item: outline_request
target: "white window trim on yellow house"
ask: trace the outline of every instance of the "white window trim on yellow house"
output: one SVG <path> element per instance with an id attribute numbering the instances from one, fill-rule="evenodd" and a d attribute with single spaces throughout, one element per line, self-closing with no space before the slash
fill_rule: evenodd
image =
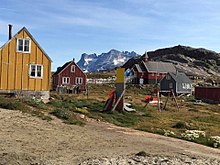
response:
<path id="1" fill-rule="evenodd" d="M 39 64 L 30 64 L 29 67 L 29 74 L 30 78 L 41 78 L 42 80 L 43 76 L 43 65 Z M 37 74 L 39 74 L 38 69 L 39 67 L 40 69 L 40 75 Z M 35 67 L 33 72 L 32 68 L 33 70 L 33 68 L 31 67 Z M 34 75 L 31 74 L 34 73 Z"/>
<path id="2" fill-rule="evenodd" d="M 19 52 L 26 53 L 30 53 L 31 51 L 31 40 L 27 38 L 17 38 L 17 47 L 16 51 Z M 25 46 L 28 46 L 28 52 L 26 49 L 25 51 Z M 22 44 L 23 45 L 19 45 L 19 41 L 22 41 Z M 28 45 L 25 45 L 26 41 L 28 41 Z M 21 46 L 22 48 L 22 50 L 19 50 L 19 47 Z"/>

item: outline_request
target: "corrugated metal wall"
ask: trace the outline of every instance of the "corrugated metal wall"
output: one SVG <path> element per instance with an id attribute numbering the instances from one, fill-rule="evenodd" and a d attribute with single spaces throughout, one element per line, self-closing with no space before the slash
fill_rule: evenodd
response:
<path id="1" fill-rule="evenodd" d="M 214 87 L 195 87 L 195 98 L 197 99 L 208 100 L 213 101 L 220 102 L 220 88 Z"/>

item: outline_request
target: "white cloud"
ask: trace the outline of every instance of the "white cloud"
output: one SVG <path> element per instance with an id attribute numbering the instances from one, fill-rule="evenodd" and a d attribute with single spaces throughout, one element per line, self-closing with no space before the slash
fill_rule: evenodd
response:
<path id="1" fill-rule="evenodd" d="M 45 11 L 43 7 L 41 5 L 41 9 L 38 9 L 37 11 L 40 17 L 39 17 L 38 21 L 44 22 L 50 24 L 55 24 L 59 26 L 64 26 L 68 25 L 73 26 L 80 26 L 108 28 L 110 29 L 123 31 L 126 29 L 128 30 L 142 26 L 143 22 L 146 18 L 140 17 L 141 16 L 136 16 L 131 13 L 127 13 L 119 10 L 109 8 L 100 6 L 97 6 L 97 4 L 89 3 L 69 3 L 66 1 L 67 3 L 65 3 L 60 7 L 56 13 L 55 11 L 54 13 L 55 9 L 49 11 Z"/>
<path id="2" fill-rule="evenodd" d="M 146 49 L 153 50 L 159 47 L 173 46 L 177 44 L 196 45 L 203 45 L 209 47 L 218 47 L 218 38 L 220 38 L 220 1 L 216 0 L 209 1 L 195 0 L 186 0 L 182 1 L 172 0 L 115 0 L 108 1 L 98 0 L 37 0 L 33 1 L 25 0 L 19 1 L 7 0 L 8 3 L 1 3 L 0 12 L 0 41 L 4 43 L 3 38 L 7 40 L 8 30 L 8 23 L 14 24 L 13 31 L 16 32 L 25 25 L 41 44 L 55 57 L 54 61 L 62 54 L 75 54 L 80 55 L 80 52 L 88 51 L 93 53 L 104 52 L 111 48 L 123 50 L 123 48 L 135 50 L 140 53 L 144 52 Z M 58 59 L 56 61 L 62 61 L 67 59 Z"/>

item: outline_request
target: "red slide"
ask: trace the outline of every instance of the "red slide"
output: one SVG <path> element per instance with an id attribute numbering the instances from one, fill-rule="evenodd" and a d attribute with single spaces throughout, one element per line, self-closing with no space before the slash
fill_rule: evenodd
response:
<path id="1" fill-rule="evenodd" d="M 111 111 L 113 103 L 115 100 L 115 90 L 111 90 L 109 96 L 109 97 L 106 102 L 104 108 L 103 112 L 104 111 Z"/>

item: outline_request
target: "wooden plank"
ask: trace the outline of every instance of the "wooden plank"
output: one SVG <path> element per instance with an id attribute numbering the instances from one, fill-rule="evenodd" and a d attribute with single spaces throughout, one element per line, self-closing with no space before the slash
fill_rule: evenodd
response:
<path id="1" fill-rule="evenodd" d="M 48 65 L 49 62 L 45 55 L 43 55 L 43 73 L 42 86 L 42 90 L 48 90 L 49 76 L 48 77 L 49 73 L 48 75 L 49 71 L 48 73 L 48 67 L 49 63 Z"/>
<path id="2" fill-rule="evenodd" d="M 8 89 L 10 90 L 14 90 L 15 88 L 15 65 L 16 61 L 15 63 L 16 59 L 15 61 L 16 57 L 16 39 L 13 39 L 10 43 L 9 48 L 10 52 L 9 50 L 9 66 L 8 71 L 9 69 L 8 74 Z"/>
<path id="3" fill-rule="evenodd" d="M 17 53 L 16 56 L 16 76 L 15 80 L 16 82 L 15 89 L 17 90 L 21 90 L 22 88 L 21 84 L 22 80 L 22 53 Z"/>
<path id="4" fill-rule="evenodd" d="M 3 90 L 7 90 L 8 78 L 8 64 L 9 66 L 8 61 L 8 43 L 2 50 L 2 70 L 1 83 L 2 81 L 1 88 Z"/>
<path id="5" fill-rule="evenodd" d="M 31 51 L 29 59 L 29 65 L 32 64 L 36 64 L 37 62 L 37 56 L 36 58 L 37 54 L 37 48 L 36 44 L 32 41 L 31 42 Z M 32 78 L 29 77 L 29 88 L 28 86 L 29 90 L 35 90 L 35 87 L 36 79 Z"/>
<path id="6" fill-rule="evenodd" d="M 40 49 L 38 47 L 37 49 L 37 54 L 36 61 L 37 59 L 36 64 L 42 64 L 42 53 Z M 36 83 L 35 86 L 35 90 L 41 90 L 41 78 L 35 78 Z"/>
<path id="7" fill-rule="evenodd" d="M 23 61 L 22 68 L 22 90 L 28 90 L 28 81 L 29 77 L 28 79 L 29 75 L 29 72 L 28 74 L 29 70 L 29 63 L 28 65 L 29 59 L 29 54 L 25 54 L 27 53 L 23 54 L 23 58 L 22 63 Z"/>
<path id="8" fill-rule="evenodd" d="M 47 89 L 45 90 L 49 90 L 48 91 L 52 89 L 52 85 L 51 80 L 52 77 L 51 72 L 51 61 L 48 60 L 48 67 L 47 65 L 48 71 L 48 76 L 47 74 L 48 78 Z"/>
<path id="9" fill-rule="evenodd" d="M 1 82 L 2 78 L 2 50 L 0 50 L 0 89 L 3 89 L 1 88 L 2 80 Z"/>
<path id="10" fill-rule="evenodd" d="M 23 32 L 21 31 L 15 38 L 15 62 L 14 64 L 15 68 L 14 75 L 15 73 L 14 84 L 14 89 L 17 90 L 21 90 L 21 76 L 22 62 L 21 64 L 22 60 L 22 53 L 18 52 L 17 51 L 17 47 L 16 49 L 17 43 L 17 38 L 23 38 Z"/>

